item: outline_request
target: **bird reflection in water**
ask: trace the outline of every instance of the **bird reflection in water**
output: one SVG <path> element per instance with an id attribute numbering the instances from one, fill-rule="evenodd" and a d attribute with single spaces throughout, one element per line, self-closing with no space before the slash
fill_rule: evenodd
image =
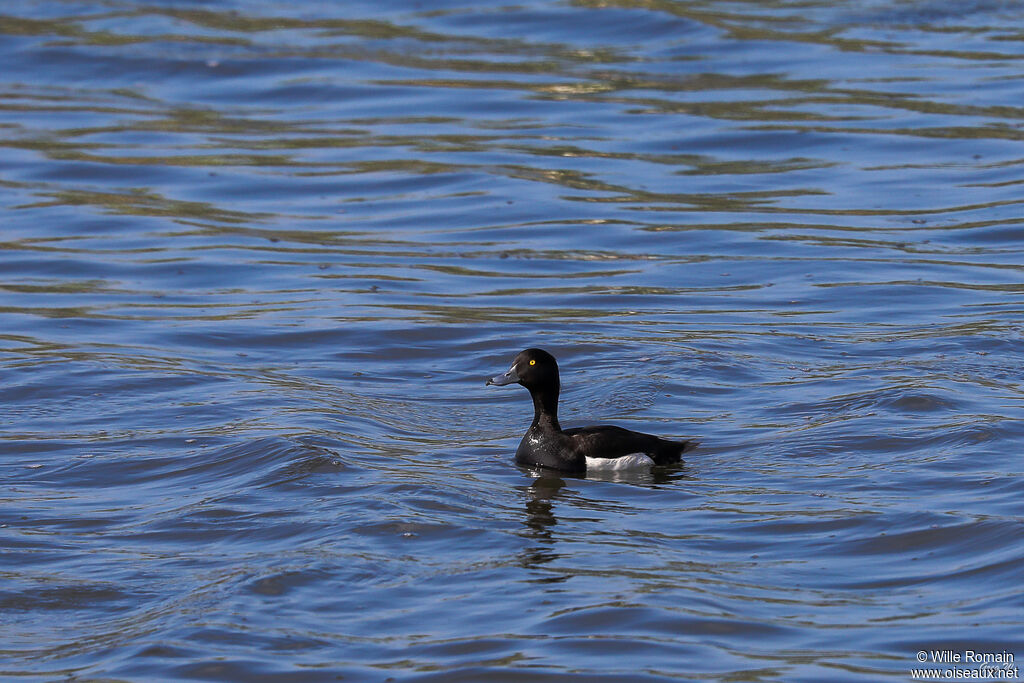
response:
<path id="1" fill-rule="evenodd" d="M 558 523 L 553 504 L 566 484 L 559 475 L 523 468 L 537 477 L 525 492 L 526 497 L 523 534 L 537 542 L 519 553 L 519 565 L 531 569 L 542 569 L 546 565 L 559 558 L 560 554 L 554 551 L 554 539 L 552 535 L 552 527 Z M 566 581 L 569 577 L 565 574 L 545 573 L 532 580 L 541 583 L 557 583 Z"/>
<path id="2" fill-rule="evenodd" d="M 678 480 L 692 478 L 686 472 L 684 465 L 673 467 L 657 467 L 644 471 L 616 472 L 599 472 L 584 476 L 579 476 L 536 468 L 520 467 L 524 473 L 535 478 L 532 483 L 525 491 L 524 536 L 534 540 L 535 544 L 521 551 L 518 558 L 520 566 L 536 570 L 544 569 L 545 573 L 531 580 L 540 583 L 557 583 L 566 581 L 570 575 L 555 572 L 553 568 L 544 566 L 563 556 L 555 550 L 556 539 L 552 529 L 558 522 L 554 502 L 567 497 L 563 491 L 566 485 L 565 478 L 580 480 L 601 481 L 645 487 L 657 487 L 669 484 Z"/>

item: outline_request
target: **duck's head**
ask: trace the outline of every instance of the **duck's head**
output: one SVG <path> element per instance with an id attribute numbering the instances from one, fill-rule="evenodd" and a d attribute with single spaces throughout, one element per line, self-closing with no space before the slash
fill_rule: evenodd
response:
<path id="1" fill-rule="evenodd" d="M 503 374 L 488 379 L 486 385 L 502 386 L 514 383 L 519 383 L 531 391 L 553 389 L 557 393 L 559 386 L 559 378 L 557 362 L 553 356 L 544 350 L 536 348 L 529 348 L 519 353 L 514 360 L 509 370 Z"/>

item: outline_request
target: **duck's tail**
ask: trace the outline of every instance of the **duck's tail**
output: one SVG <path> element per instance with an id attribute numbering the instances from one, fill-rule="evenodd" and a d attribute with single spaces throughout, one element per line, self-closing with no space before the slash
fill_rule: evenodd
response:
<path id="1" fill-rule="evenodd" d="M 661 465 L 677 463 L 681 461 L 684 453 L 694 450 L 698 446 L 698 442 L 694 441 L 672 441 L 660 439 L 657 446 L 650 455 L 656 464 Z"/>

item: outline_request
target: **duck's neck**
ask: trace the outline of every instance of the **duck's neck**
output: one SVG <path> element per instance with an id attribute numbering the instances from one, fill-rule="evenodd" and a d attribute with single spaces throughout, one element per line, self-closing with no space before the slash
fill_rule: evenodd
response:
<path id="1" fill-rule="evenodd" d="M 559 386 L 552 387 L 531 391 L 531 395 L 533 400 L 535 411 L 532 427 L 540 426 L 543 428 L 552 428 L 556 431 L 561 431 L 557 416 L 559 392 Z"/>

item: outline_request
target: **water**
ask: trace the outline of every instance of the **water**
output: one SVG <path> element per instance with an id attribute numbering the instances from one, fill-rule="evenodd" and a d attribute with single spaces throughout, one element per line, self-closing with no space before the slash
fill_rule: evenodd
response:
<path id="1" fill-rule="evenodd" d="M 7 0 L 0 16 L 0 203 L 0 368 L 4 397 L 0 463 L 0 674 L 13 680 L 778 681 L 908 681 L 919 650 L 1024 654 L 1022 410 L 1024 223 L 1023 6 L 1010 2 L 704 2 L 342 3 Z M 682 467 L 583 478 L 528 472 L 511 461 L 531 412 L 525 390 L 483 386 L 524 346 L 543 346 L 561 359 L 564 424 L 608 422 L 702 443 Z"/>

